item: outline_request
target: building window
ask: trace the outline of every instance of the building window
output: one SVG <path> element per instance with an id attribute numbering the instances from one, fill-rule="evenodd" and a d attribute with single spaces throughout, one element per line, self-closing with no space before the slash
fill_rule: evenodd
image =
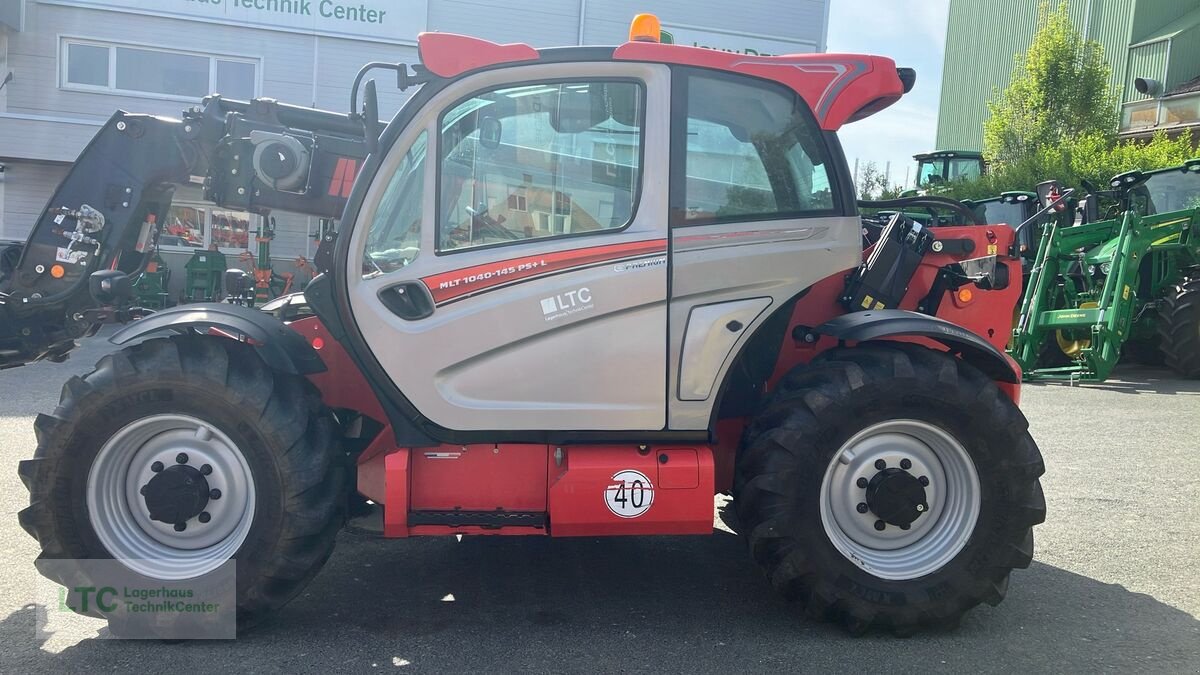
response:
<path id="1" fill-rule="evenodd" d="M 249 100 L 257 95 L 258 60 L 240 58 L 67 39 L 63 41 L 61 52 L 63 88 L 186 99 L 199 99 L 211 93 L 218 93 L 227 98 Z"/>
<path id="2" fill-rule="evenodd" d="M 644 93 L 640 84 L 626 81 L 573 81 L 506 86 L 482 92 L 460 103 L 442 116 L 439 150 L 440 193 L 438 219 L 438 250 L 443 252 L 487 245 L 515 244 L 540 238 L 619 230 L 630 223 L 637 199 L 640 176 Z"/>
<path id="3" fill-rule="evenodd" d="M 199 204 L 173 203 L 159 233 L 158 245 L 165 250 L 184 250 L 207 249 L 215 245 L 218 249 L 228 252 L 239 252 L 249 250 L 252 238 L 250 231 L 257 228 L 256 216 L 249 213 Z"/>
<path id="4" fill-rule="evenodd" d="M 1125 104 L 1122 109 L 1121 130 L 1129 130 L 1152 127 L 1156 125 L 1158 114 L 1158 102 L 1154 100 Z"/>
<path id="5" fill-rule="evenodd" d="M 828 160 L 823 139 L 805 103 L 793 92 L 776 84 L 697 73 L 687 75 L 685 165 L 682 177 L 676 168 L 671 169 L 676 181 L 682 179 L 682 203 L 672 203 L 672 221 L 676 225 L 829 215 L 835 208 L 827 170 Z"/>

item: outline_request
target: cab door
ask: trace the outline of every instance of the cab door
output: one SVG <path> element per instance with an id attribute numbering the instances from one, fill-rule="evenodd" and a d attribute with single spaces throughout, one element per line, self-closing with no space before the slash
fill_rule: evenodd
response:
<path id="1" fill-rule="evenodd" d="M 473 75 L 449 85 L 429 100 L 391 147 L 366 196 L 351 235 L 348 286 L 353 317 L 372 354 L 404 397 L 432 422 L 452 430 L 659 430 L 666 424 L 667 281 L 666 180 L 669 151 L 669 70 L 662 65 L 600 62 L 512 67 Z"/>

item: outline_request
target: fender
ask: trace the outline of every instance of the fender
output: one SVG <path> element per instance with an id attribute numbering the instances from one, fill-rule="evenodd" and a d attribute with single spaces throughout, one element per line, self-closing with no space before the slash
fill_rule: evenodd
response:
<path id="1" fill-rule="evenodd" d="M 203 333 L 210 329 L 215 329 L 254 346 L 265 363 L 274 370 L 290 374 L 306 375 L 326 371 L 326 366 L 316 351 L 302 336 L 274 317 L 261 311 L 243 306 L 219 303 L 198 303 L 180 306 L 157 312 L 122 329 L 109 338 L 111 343 L 124 345 L 138 338 L 168 330 L 185 333 L 195 330 Z"/>
<path id="2" fill-rule="evenodd" d="M 1020 375 L 1007 356 L 981 337 L 970 331 L 940 318 L 905 310 L 871 310 L 841 315 L 815 328 L 815 332 L 842 340 L 859 342 L 876 339 L 895 337 L 922 337 L 936 341 L 959 353 L 964 361 L 972 365 L 994 380 L 1015 384 L 1020 383 Z"/>

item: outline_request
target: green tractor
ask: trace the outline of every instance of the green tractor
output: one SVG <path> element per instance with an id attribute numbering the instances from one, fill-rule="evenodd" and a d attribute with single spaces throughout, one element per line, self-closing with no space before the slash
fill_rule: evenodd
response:
<path id="1" fill-rule="evenodd" d="M 941 184 L 959 180 L 972 180 L 980 177 L 984 172 L 985 166 L 982 154 L 976 151 L 956 150 L 944 150 L 914 155 L 917 165 L 916 186 L 917 190 L 935 190 Z"/>
<path id="2" fill-rule="evenodd" d="M 1054 180 L 1038 185 L 1039 200 L 1051 216 L 1044 226 L 1022 299 L 1009 353 L 1022 367 L 1026 380 L 1051 379 L 1078 381 L 1104 381 L 1124 353 L 1145 362 L 1160 360 L 1187 378 L 1200 378 L 1200 158 L 1180 166 L 1150 172 L 1132 171 L 1114 177 L 1106 191 L 1085 184 L 1086 194 L 1073 209 L 1072 190 L 1061 191 Z M 1101 201 L 1109 205 L 1102 219 L 1099 213 Z"/>

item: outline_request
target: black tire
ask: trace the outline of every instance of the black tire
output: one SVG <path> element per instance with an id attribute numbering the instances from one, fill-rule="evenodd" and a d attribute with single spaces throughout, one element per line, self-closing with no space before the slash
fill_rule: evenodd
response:
<path id="1" fill-rule="evenodd" d="M 251 346 L 224 338 L 189 335 L 147 341 L 105 356 L 87 376 L 73 378 L 64 386 L 59 405 L 51 415 L 39 415 L 35 424 L 38 446 L 34 458 L 20 462 L 19 473 L 30 493 L 30 506 L 19 513 L 21 525 L 40 543 L 39 572 L 65 586 L 87 573 L 55 561 L 112 558 L 93 529 L 86 505 L 86 485 L 93 461 L 105 441 L 131 422 L 158 414 L 190 415 L 218 429 L 234 442 L 251 470 L 255 491 L 254 514 L 245 539 L 235 554 L 238 629 L 254 625 L 297 595 L 331 555 L 337 533 L 344 523 L 346 498 L 345 461 L 336 444 L 335 421 L 310 382 L 299 376 L 282 374 L 268 369 Z"/>
<path id="2" fill-rule="evenodd" d="M 1045 467 L 1020 410 L 985 375 L 957 358 L 915 345 L 885 342 L 834 349 L 788 374 L 744 435 L 735 471 L 734 504 L 753 557 L 765 570 L 773 586 L 787 598 L 800 601 L 813 618 L 838 622 L 855 635 L 877 626 L 905 636 L 923 628 L 951 628 L 967 610 L 984 601 L 996 605 L 1004 598 L 1011 569 L 1028 567 L 1033 555 L 1032 527 L 1045 519 L 1045 502 L 1038 479 Z M 822 524 L 820 496 L 827 467 L 849 437 L 873 424 L 894 419 L 911 419 L 934 425 L 952 435 L 969 453 L 980 480 L 980 511 L 969 540 L 951 560 L 932 573 L 903 581 L 886 580 L 869 573 L 838 551 Z"/>
<path id="3" fill-rule="evenodd" d="M 1193 278 L 1175 285 L 1158 304 L 1158 327 L 1160 344 L 1165 364 L 1184 377 L 1195 379 L 1200 377 L 1200 279 Z"/>

